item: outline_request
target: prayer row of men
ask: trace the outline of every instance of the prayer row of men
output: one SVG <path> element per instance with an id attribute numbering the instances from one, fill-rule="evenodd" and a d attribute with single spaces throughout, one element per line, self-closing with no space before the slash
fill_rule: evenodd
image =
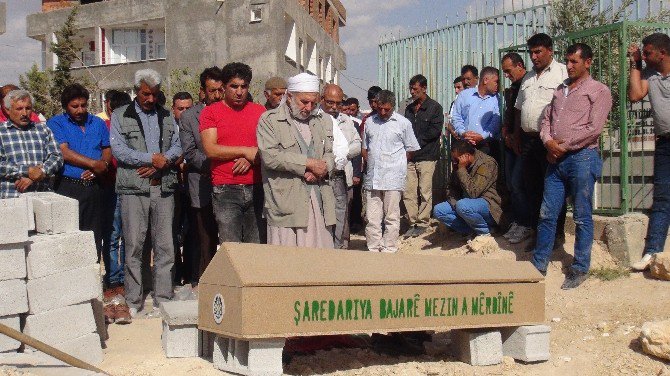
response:
<path id="1" fill-rule="evenodd" d="M 146 69 L 135 72 L 135 98 L 116 90 L 106 94 L 106 110 L 97 117 L 88 113 L 89 93 L 78 83 L 64 88 L 61 101 L 64 112 L 43 122 L 34 114 L 31 93 L 9 86 L 4 87 L 0 131 L 0 198 L 12 198 L 23 192 L 51 190 L 79 201 L 81 230 L 92 230 L 106 266 L 106 286 L 113 288 L 124 285 L 127 306 L 115 314 L 118 322 L 127 322 L 143 308 L 144 292 L 142 273 L 150 261 L 146 250 L 153 250 L 153 304 L 172 300 L 175 265 L 181 270 L 178 280 L 196 283 L 220 242 L 245 242 L 320 248 L 349 248 L 349 221 L 364 212 L 367 249 L 372 252 L 397 253 L 402 199 L 411 226 L 404 237 L 420 236 L 428 227 L 431 215 L 454 232 L 469 237 L 489 237 L 498 230 L 514 245 L 531 238 L 532 264 L 545 275 L 555 244 L 562 239 L 567 197 L 571 196 L 576 228 L 574 258 L 562 287 L 566 289 L 578 287 L 588 276 L 593 235 L 592 207 L 594 186 L 602 168 L 598 141 L 613 103 L 610 88 L 590 76 L 593 54 L 591 47 L 579 42 L 566 49 L 563 65 L 554 55 L 551 36 L 537 33 L 527 41 L 532 68 L 527 70 L 522 57 L 514 52 L 502 57 L 502 72 L 512 83 L 500 99 L 497 68 L 466 66 L 453 84 L 458 94 L 446 116 L 442 106 L 427 95 L 428 81 L 420 74 L 409 80 L 410 102 L 397 112 L 395 94 L 374 86 L 367 93 L 372 112 L 359 120 L 357 99 L 344 101 L 343 89 L 331 83 L 321 88 L 319 78 L 304 72 L 286 80 L 274 77 L 265 84 L 266 106 L 250 101 L 251 67 L 239 62 L 205 69 L 200 76 L 200 97 L 196 104 L 188 93 L 175 94 L 171 111 L 159 104 L 162 79 L 156 71 Z M 652 254 L 663 250 L 670 217 L 670 42 L 667 34 L 653 34 L 643 39 L 643 50 L 631 45 L 629 96 L 633 102 L 649 96 L 656 134 L 653 212 L 642 260 L 633 268 L 645 270 Z M 444 136 L 449 144 L 452 172 L 444 202 L 433 205 L 433 180 Z M 505 100 L 505 116 L 500 115 L 500 100 Z M 189 231 L 182 231 L 185 217 Z"/>

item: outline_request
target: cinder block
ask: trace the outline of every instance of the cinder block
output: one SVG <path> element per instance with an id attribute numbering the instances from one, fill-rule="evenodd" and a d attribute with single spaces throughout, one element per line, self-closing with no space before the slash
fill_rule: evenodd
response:
<path id="1" fill-rule="evenodd" d="M 14 198 L 10 199 L 4 199 L 0 200 L 0 243 L 3 244 L 18 243 L 25 242 L 28 237 L 28 231 L 29 225 L 27 213 L 27 204 L 25 199 L 21 198 Z"/>
<path id="2" fill-rule="evenodd" d="M 25 280 L 21 279 L 15 279 L 13 280 L 0 281 L 0 316 L 7 316 L 28 312 L 28 300 Z"/>
<path id="3" fill-rule="evenodd" d="M 29 280 L 43 277 L 91 265 L 97 263 L 97 254 L 94 236 L 92 231 L 81 231 L 78 230 L 64 234 L 44 235 L 41 234 L 29 237 L 29 243 L 26 249 L 26 254 L 28 277 Z"/>
<path id="4" fill-rule="evenodd" d="M 551 328 L 546 325 L 537 325 L 533 326 L 525 326 L 506 328 L 501 329 L 503 352 L 503 356 L 509 356 L 517 360 L 528 362 L 548 361 L 550 357 L 550 334 Z"/>
<path id="5" fill-rule="evenodd" d="M 96 333 L 96 323 L 93 314 L 93 310 L 90 302 L 78 304 L 48 311 L 38 314 L 27 316 L 24 329 L 24 333 L 44 342 L 48 344 L 53 344 L 76 339 L 77 338 L 92 333 Z"/>
<path id="6" fill-rule="evenodd" d="M 214 342 L 213 361 L 214 367 L 220 370 L 243 375 L 264 376 L 269 376 L 282 375 L 282 352 L 285 342 L 284 338 L 263 340 L 248 341 L 217 336 Z"/>
<path id="7" fill-rule="evenodd" d="M 0 352 L 15 351 L 19 349 L 21 344 L 22 343 L 7 336 L 0 334 Z M 21 331 L 20 326 L 20 315 L 12 315 L 8 316 L 0 317 L 0 323 L 18 331 Z"/>
<path id="8" fill-rule="evenodd" d="M 503 353 L 502 346 L 501 333 L 496 330 L 476 330 L 453 330 L 453 343 L 457 351 L 458 358 L 464 362 L 476 366 L 482 366 L 498 364 L 502 362 Z"/>
<path id="9" fill-rule="evenodd" d="M 0 280 L 21 279 L 26 277 L 26 260 L 24 247 L 23 243 L 16 243 L 8 245 L 0 245 Z"/>
<path id="10" fill-rule="evenodd" d="M 78 201 L 64 196 L 53 193 L 47 193 L 39 195 L 32 196 L 32 202 L 35 219 L 35 230 L 40 233 L 47 234 L 54 234 L 75 231 L 79 229 L 79 218 Z"/>
<path id="11" fill-rule="evenodd" d="M 213 333 L 201 330 L 199 330 L 199 356 L 204 359 L 209 360 L 211 363 L 213 360 L 214 342 L 216 337 L 217 336 Z"/>
<path id="12" fill-rule="evenodd" d="M 101 345 L 100 338 L 97 333 L 92 333 L 59 343 L 49 344 L 51 346 L 79 359 L 94 365 L 102 363 L 103 359 L 103 351 Z"/>
<path id="13" fill-rule="evenodd" d="M 29 280 L 27 284 L 29 308 L 29 313 L 36 314 L 70 305 L 81 303 L 99 297 L 102 287 L 99 267 L 97 264 L 89 266 L 51 275 L 41 278 Z"/>
<path id="14" fill-rule="evenodd" d="M 174 301 L 161 303 L 160 307 L 163 320 L 162 344 L 166 357 L 171 358 L 198 357 L 200 341 L 199 334 L 197 327 L 198 311 L 198 301 Z"/>

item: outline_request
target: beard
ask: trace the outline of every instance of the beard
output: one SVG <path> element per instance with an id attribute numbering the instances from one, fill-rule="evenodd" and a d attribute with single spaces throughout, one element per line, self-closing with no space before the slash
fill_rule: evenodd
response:
<path id="1" fill-rule="evenodd" d="M 288 101 L 288 105 L 290 112 L 291 116 L 298 120 L 302 121 L 306 121 L 317 113 L 318 109 L 316 109 L 316 108 L 309 113 L 308 114 L 304 114 L 300 109 L 298 104 L 293 101 Z"/>

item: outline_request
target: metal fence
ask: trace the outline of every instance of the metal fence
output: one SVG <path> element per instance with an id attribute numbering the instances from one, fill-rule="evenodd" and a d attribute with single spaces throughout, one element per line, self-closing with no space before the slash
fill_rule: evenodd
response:
<path id="1" fill-rule="evenodd" d="M 607 123 L 600 138 L 600 151 L 603 162 L 602 176 L 597 183 L 594 198 L 594 212 L 609 215 L 620 215 L 628 211 L 649 209 L 652 203 L 653 185 L 653 170 L 654 136 L 649 103 L 646 99 L 639 103 L 633 104 L 627 99 L 628 81 L 628 72 L 627 49 L 631 42 L 639 43 L 643 36 L 659 31 L 667 33 L 670 29 L 670 24 L 659 24 L 626 21 L 568 34 L 555 38 L 554 57 L 560 61 L 567 46 L 577 42 L 585 43 L 591 46 L 594 52 L 594 58 L 591 73 L 595 79 L 606 84 L 611 88 L 613 99 L 613 106 Z M 519 45 L 499 50 L 499 58 L 509 52 L 518 52 L 527 59 L 526 45 Z"/>

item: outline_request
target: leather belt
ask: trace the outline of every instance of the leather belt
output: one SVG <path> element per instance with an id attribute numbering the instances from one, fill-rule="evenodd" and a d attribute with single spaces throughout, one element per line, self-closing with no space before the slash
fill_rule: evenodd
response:
<path id="1" fill-rule="evenodd" d="M 79 179 L 71 178 L 66 176 L 62 176 L 62 180 L 65 181 L 86 187 L 88 187 L 92 186 L 96 184 L 96 179 L 90 180 Z"/>
<path id="2" fill-rule="evenodd" d="M 150 179 L 150 185 L 153 186 L 157 186 L 161 184 L 161 179 L 159 178 L 154 178 Z"/>

